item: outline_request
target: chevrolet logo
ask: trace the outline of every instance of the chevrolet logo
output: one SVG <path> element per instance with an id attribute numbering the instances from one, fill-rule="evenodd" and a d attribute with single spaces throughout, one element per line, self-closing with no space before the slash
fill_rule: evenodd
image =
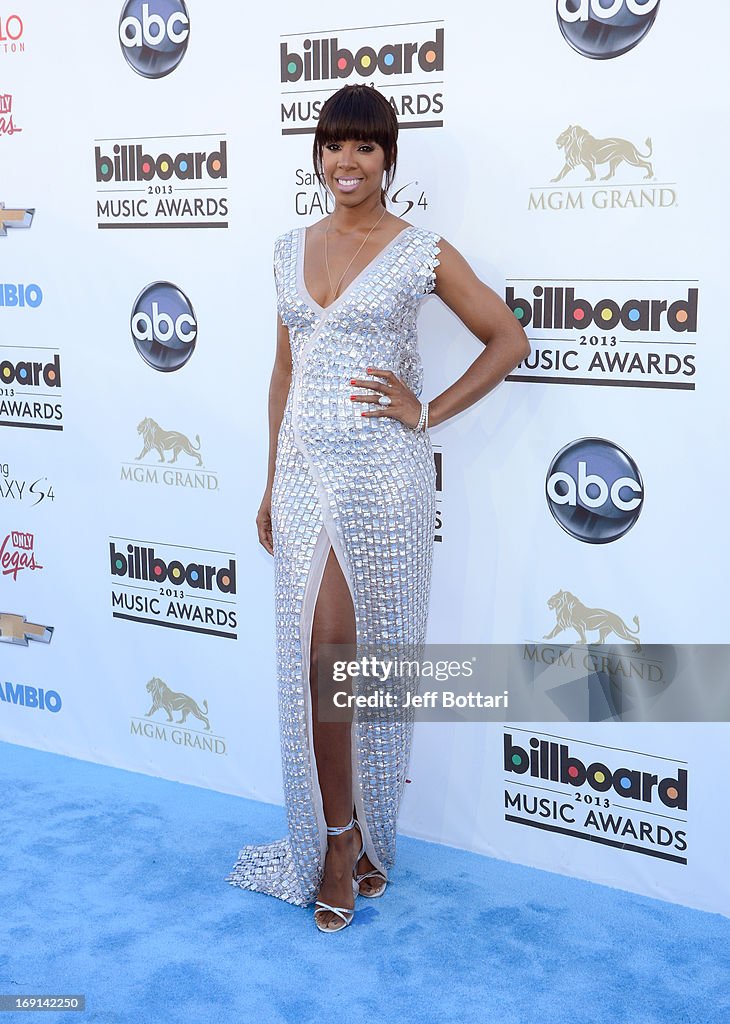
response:
<path id="1" fill-rule="evenodd" d="M 26 228 L 31 226 L 32 220 L 36 209 L 6 209 L 4 203 L 0 202 L 0 236 L 5 236 L 7 233 L 7 227 L 19 228 Z"/>
<path id="2" fill-rule="evenodd" d="M 0 613 L 0 641 L 28 647 L 29 640 L 46 643 L 50 643 L 54 628 L 28 622 L 24 616 L 16 614 Z"/>

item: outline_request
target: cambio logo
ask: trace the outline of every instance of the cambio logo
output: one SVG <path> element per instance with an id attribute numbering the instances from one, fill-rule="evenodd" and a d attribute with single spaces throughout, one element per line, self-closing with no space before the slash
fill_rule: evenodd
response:
<path id="1" fill-rule="evenodd" d="M 594 59 L 607 59 L 619 56 L 634 48 L 650 30 L 654 23 L 659 6 L 660 0 L 557 0 L 557 17 L 562 34 L 568 43 L 581 55 Z"/>
<path id="2" fill-rule="evenodd" d="M 171 73 L 183 59 L 188 46 L 190 21 L 185 3 L 181 0 L 154 0 L 150 3 L 137 0 L 126 0 L 121 13 L 119 25 L 119 37 L 123 54 L 133 70 L 144 77 L 154 79 L 163 77 Z"/>
<path id="3" fill-rule="evenodd" d="M 572 442 L 559 451 L 552 461 L 547 474 L 546 495 L 550 510 L 557 523 L 574 538 L 592 544 L 604 544 L 619 539 L 632 527 L 638 518 L 643 504 L 644 494 L 643 482 L 636 463 L 625 451 L 611 441 L 599 438 L 584 438 Z"/>
<path id="4" fill-rule="evenodd" d="M 190 359 L 195 347 L 197 335 L 197 324 L 193 308 L 187 296 L 176 285 L 161 280 L 146 286 L 134 302 L 131 319 L 131 330 L 135 347 L 147 364 L 157 370 L 168 372 L 180 369 Z"/>
<path id="5" fill-rule="evenodd" d="M 0 283 L 0 308 L 24 307 L 37 308 L 42 302 L 43 296 L 41 288 L 36 284 L 20 284 Z"/>
<path id="6" fill-rule="evenodd" d="M 10 682 L 0 682 L 0 702 L 21 706 L 35 710 L 44 710 L 56 713 L 62 709 L 62 698 L 56 690 L 47 690 L 26 685 L 15 685 Z"/>

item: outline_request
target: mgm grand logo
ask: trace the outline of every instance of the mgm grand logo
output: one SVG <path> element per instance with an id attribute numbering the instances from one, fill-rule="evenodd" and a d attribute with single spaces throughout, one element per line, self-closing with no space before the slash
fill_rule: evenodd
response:
<path id="1" fill-rule="evenodd" d="M 588 632 L 598 633 L 597 642 L 604 645 L 611 635 L 632 644 L 637 652 L 641 651 L 641 645 L 639 641 L 639 620 L 637 616 L 632 617 L 636 629 L 631 629 L 618 614 L 601 608 L 589 608 L 574 595 L 568 591 L 560 590 L 550 597 L 547 603 L 549 608 L 554 611 L 556 621 L 554 627 L 543 639 L 551 639 L 567 630 L 574 630 L 581 644 L 586 645 Z"/>
<path id="2" fill-rule="evenodd" d="M 136 426 L 143 443 L 141 450 L 133 462 L 121 463 L 121 480 L 135 484 L 216 491 L 219 487 L 218 473 L 205 468 L 201 451 L 200 437 L 196 434 L 194 442 L 185 434 L 177 430 L 164 430 L 153 418 L 146 417 Z M 157 455 L 157 464 L 148 464 Z"/>
<path id="3" fill-rule="evenodd" d="M 676 183 L 655 183 L 652 139 L 646 138 L 643 148 L 621 137 L 597 138 L 581 126 L 569 125 L 554 141 L 563 155 L 563 165 L 555 176 L 550 179 L 550 186 L 529 190 L 528 211 L 545 210 L 550 211 L 594 209 L 604 210 L 619 209 L 670 208 L 677 205 Z M 565 180 L 566 184 L 558 188 L 549 187 Z"/>
<path id="4" fill-rule="evenodd" d="M 661 698 L 674 677 L 676 668 L 670 648 L 641 644 L 639 616 L 634 615 L 631 624 L 619 613 L 603 607 L 589 606 L 568 590 L 558 590 L 546 601 L 555 623 L 540 641 L 522 644 L 522 660 L 533 687 L 537 687 L 549 705 L 555 705 L 561 716 L 570 721 L 650 720 L 652 705 Z M 563 641 L 550 643 L 556 636 Z"/>
<path id="5" fill-rule="evenodd" d="M 131 719 L 131 733 L 153 741 L 163 742 L 218 755 L 227 754 L 225 739 L 212 732 L 208 714 L 208 703 L 204 699 L 201 707 L 194 698 L 185 693 L 173 691 L 164 681 L 155 676 L 145 685 L 151 700 L 151 705 L 145 716 Z M 166 717 L 158 716 L 157 720 L 151 721 L 159 712 L 163 712 Z"/>

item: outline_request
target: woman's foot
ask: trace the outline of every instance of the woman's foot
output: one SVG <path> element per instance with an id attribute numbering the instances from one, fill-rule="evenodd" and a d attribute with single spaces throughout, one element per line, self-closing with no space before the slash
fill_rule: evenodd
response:
<path id="1" fill-rule="evenodd" d="M 377 870 L 368 857 L 366 853 L 357 862 L 356 873 L 360 876 L 377 871 L 377 873 L 361 879 L 359 883 L 359 893 L 364 896 L 369 897 L 373 897 L 380 894 L 386 887 L 387 881 L 383 875 Z"/>
<path id="2" fill-rule="evenodd" d="M 361 834 L 356 826 L 341 834 L 328 836 L 328 850 L 325 858 L 323 879 L 317 899 L 332 906 L 348 909 L 354 909 L 355 901 L 353 890 L 353 867 L 361 847 Z M 317 922 L 323 927 L 330 929 L 338 929 L 342 927 L 342 918 L 330 911 L 318 910 L 315 914 Z"/>

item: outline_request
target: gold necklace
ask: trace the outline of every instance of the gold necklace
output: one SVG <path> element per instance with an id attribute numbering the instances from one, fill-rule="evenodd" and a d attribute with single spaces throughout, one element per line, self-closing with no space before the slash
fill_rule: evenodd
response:
<path id="1" fill-rule="evenodd" d="M 379 224 L 388 210 L 384 208 L 380 217 L 371 228 L 345 269 L 338 282 L 337 286 L 333 291 L 332 281 L 328 259 L 328 246 L 329 220 L 325 232 L 325 261 L 330 289 L 330 293 L 332 293 L 332 302 L 336 299 L 341 284 L 350 267 L 368 240 L 373 231 Z"/>

